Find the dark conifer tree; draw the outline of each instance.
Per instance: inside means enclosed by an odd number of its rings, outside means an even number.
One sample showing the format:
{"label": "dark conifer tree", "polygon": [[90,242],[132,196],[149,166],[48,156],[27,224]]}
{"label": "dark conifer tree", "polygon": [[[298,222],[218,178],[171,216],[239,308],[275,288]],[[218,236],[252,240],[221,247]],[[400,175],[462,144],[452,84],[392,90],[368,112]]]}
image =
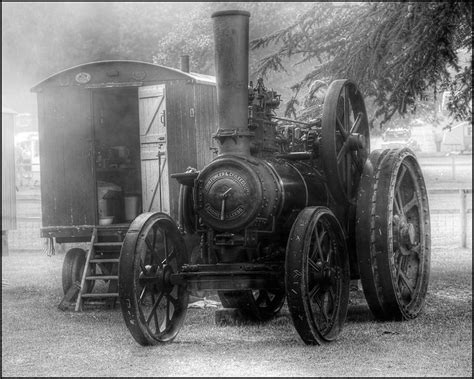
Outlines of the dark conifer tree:
{"label": "dark conifer tree", "polygon": [[[273,46],[278,50],[261,60],[257,71],[263,76],[271,71],[289,71],[287,58],[298,59],[298,64],[309,61],[316,63],[303,79],[294,85],[295,97],[288,103],[287,114],[296,113],[295,107],[303,96],[306,114],[319,105],[314,96],[324,84],[338,78],[347,78],[355,81],[366,97],[372,99],[375,107],[374,117],[380,117],[382,124],[396,115],[402,115],[415,108],[418,103],[443,91],[451,91],[449,106],[451,113],[458,119],[470,119],[472,115],[472,61],[470,57],[472,41],[472,6],[470,2],[449,1],[445,2],[380,2],[358,3],[315,3],[311,9],[303,14],[291,25],[270,35],[252,41],[251,48],[258,49]],[[464,68],[459,61],[459,51],[470,56]]]}

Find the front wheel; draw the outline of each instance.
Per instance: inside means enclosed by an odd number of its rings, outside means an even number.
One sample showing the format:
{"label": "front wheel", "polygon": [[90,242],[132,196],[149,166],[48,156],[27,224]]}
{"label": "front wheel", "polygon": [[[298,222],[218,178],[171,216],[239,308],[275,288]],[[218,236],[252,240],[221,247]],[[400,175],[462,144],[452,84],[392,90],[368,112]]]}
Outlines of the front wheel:
{"label": "front wheel", "polygon": [[307,344],[321,344],[334,340],[342,330],[348,308],[350,278],[348,253],[342,228],[333,213],[327,207],[307,207],[301,211],[293,225],[287,245],[285,268],[286,293],[289,310],[295,327],[303,341]]}
{"label": "front wheel", "polygon": [[119,269],[119,296],[123,316],[129,330],[136,341],[142,345],[153,345],[163,342],[173,341],[183,324],[187,309],[188,299],[188,293],[184,285],[176,284],[172,280],[172,275],[179,272],[187,260],[186,248],[182,237],[175,223],[168,215],[161,213],[144,213],[137,217],[132,223],[125,237],[120,256]]}

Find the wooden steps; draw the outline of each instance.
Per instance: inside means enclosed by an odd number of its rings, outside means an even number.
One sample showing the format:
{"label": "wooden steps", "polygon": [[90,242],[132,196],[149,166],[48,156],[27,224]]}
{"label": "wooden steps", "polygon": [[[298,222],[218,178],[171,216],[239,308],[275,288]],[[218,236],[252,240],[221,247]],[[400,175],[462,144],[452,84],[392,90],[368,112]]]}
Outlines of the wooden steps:
{"label": "wooden steps", "polygon": [[[104,304],[110,307],[114,307],[119,296],[118,291],[118,267],[120,255],[124,234],[122,233],[117,234],[117,239],[110,241],[110,234],[106,234],[107,238],[102,235],[100,228],[94,228],[91,239],[89,249],[87,252],[85,265],[75,306],[75,311],[82,311],[84,306],[102,304],[97,302],[98,299],[103,301]],[[92,287],[85,284],[88,282],[93,282],[92,290],[86,291]]]}

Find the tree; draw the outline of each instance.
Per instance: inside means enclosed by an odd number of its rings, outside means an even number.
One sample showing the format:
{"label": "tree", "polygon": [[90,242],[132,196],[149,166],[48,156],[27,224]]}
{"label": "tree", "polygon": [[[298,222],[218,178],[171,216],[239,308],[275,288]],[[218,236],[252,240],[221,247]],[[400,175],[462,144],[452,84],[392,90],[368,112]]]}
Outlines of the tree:
{"label": "tree", "polygon": [[[256,38],[288,25],[298,16],[298,12],[305,11],[309,8],[311,3],[239,2],[209,2],[205,3],[188,3],[186,10],[186,16],[181,18],[158,44],[153,57],[154,62],[162,65],[174,67],[178,65],[181,54],[187,54],[191,56],[191,71],[214,75],[214,45],[211,14],[221,9],[239,9],[249,11],[251,15],[250,22],[250,38]],[[250,70],[256,68],[259,59],[264,53],[260,51],[256,51],[250,58]]]}
{"label": "tree", "polygon": [[382,2],[371,3],[316,3],[289,26],[269,35],[253,40],[251,44],[252,50],[275,46],[278,50],[262,59],[258,68],[258,73],[264,76],[273,71],[287,71],[289,60],[297,58],[297,64],[317,61],[304,78],[293,85],[295,96],[288,104],[287,113],[296,112],[294,107],[299,104],[298,96],[302,95],[307,103],[311,101],[323,83],[328,83],[337,78],[347,78],[356,82],[366,98],[373,100],[375,108],[374,117],[382,117],[381,126],[396,114],[403,115],[410,111],[416,111],[417,102],[426,100],[429,93],[437,94],[445,90],[451,90],[450,108],[456,118],[472,118],[472,58],[464,68],[459,65],[458,51],[462,49],[471,52],[472,36],[472,6],[470,2]]}

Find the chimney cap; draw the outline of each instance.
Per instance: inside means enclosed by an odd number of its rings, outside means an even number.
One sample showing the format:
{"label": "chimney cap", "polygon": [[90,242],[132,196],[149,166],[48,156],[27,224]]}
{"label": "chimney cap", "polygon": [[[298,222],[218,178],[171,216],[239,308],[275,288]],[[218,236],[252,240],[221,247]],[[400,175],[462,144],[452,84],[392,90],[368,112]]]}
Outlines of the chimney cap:
{"label": "chimney cap", "polygon": [[243,10],[221,10],[223,11],[218,11],[213,13],[211,16],[211,18],[222,16],[242,15],[245,16],[250,17],[250,12]]}

